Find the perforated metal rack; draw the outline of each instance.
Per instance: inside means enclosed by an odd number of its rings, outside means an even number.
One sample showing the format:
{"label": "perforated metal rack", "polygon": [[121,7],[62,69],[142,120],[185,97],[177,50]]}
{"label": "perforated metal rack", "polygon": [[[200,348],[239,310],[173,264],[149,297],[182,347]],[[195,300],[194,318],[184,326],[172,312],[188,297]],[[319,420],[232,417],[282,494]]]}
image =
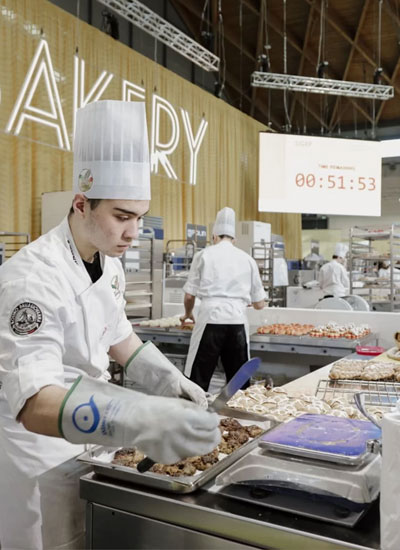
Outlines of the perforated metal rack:
{"label": "perforated metal rack", "polygon": [[3,260],[9,259],[12,255],[20,250],[24,246],[30,242],[30,234],[26,233],[12,232],[4,231],[0,231],[0,242],[3,246]]}
{"label": "perforated metal rack", "polygon": [[349,380],[320,380],[317,387],[315,395],[319,398],[324,400],[338,398],[348,398],[349,401],[353,401],[354,394],[358,392],[365,392],[365,406],[392,407],[400,397],[400,383],[395,382],[375,381]]}

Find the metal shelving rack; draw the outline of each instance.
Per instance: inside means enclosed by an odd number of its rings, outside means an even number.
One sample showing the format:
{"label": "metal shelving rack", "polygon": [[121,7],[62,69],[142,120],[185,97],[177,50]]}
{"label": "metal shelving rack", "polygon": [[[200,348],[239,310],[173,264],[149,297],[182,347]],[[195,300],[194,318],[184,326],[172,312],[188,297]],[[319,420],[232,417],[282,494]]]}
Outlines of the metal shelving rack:
{"label": "metal shelving rack", "polygon": [[[166,248],[163,259],[165,274],[165,278],[175,277],[178,273],[185,274],[189,272],[192,261],[197,248],[195,241],[191,240],[169,240],[166,244]],[[180,245],[184,250],[184,255],[177,255],[176,250]]]}
{"label": "metal shelving rack", "polygon": [[[376,310],[397,311],[400,307],[400,281],[395,281],[394,263],[400,260],[400,224],[393,224],[385,228],[363,227],[354,227],[350,229],[349,248],[350,294],[358,294],[368,301],[372,309]],[[389,277],[384,279],[379,277],[377,271],[377,263],[390,260]],[[385,251],[377,250],[373,244],[378,241],[384,242]],[[361,281],[365,284],[361,288],[353,284],[357,281]]]}
{"label": "metal shelving rack", "polygon": [[274,261],[279,258],[285,259],[285,250],[282,242],[255,242],[251,249],[251,254],[258,266],[262,283],[267,295],[267,303],[268,301],[270,306],[286,307],[286,286],[274,286]]}
{"label": "metal shelving rack", "polygon": [[125,273],[126,281],[125,298],[127,303],[125,309],[128,318],[136,318],[139,320],[152,318],[153,300],[153,260],[154,238],[154,231],[150,228],[146,228],[132,244],[126,253],[122,256],[122,262]]}
{"label": "metal shelving rack", "polygon": [[197,250],[196,242],[192,240],[167,240],[165,251],[163,255],[162,290],[163,316],[165,307],[168,304],[183,304],[184,295],[183,288],[188,276],[193,258]]}
{"label": "metal shelving rack", "polygon": [[26,233],[0,231],[0,240],[1,256],[1,260],[4,261],[10,258],[13,254],[17,252],[24,246],[30,242],[30,234]]}

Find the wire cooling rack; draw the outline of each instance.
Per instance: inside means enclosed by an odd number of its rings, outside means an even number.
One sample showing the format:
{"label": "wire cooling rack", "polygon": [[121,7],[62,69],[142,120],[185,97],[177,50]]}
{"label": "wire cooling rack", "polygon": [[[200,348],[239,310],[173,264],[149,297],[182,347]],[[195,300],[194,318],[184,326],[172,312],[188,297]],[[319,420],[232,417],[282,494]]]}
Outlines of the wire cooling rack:
{"label": "wire cooling rack", "polygon": [[345,398],[349,401],[353,401],[354,394],[362,391],[365,395],[365,405],[389,407],[393,406],[400,397],[400,383],[395,382],[373,381],[349,380],[320,380],[317,387],[315,395],[320,399],[329,400],[336,398]]}

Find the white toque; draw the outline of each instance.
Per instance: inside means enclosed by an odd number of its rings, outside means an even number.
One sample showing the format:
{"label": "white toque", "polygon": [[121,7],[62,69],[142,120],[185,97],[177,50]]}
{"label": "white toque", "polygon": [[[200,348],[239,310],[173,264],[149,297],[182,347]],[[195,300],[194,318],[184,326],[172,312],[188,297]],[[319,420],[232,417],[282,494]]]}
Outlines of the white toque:
{"label": "white toque", "polygon": [[348,247],[346,244],[342,243],[337,243],[335,247],[335,250],[334,255],[340,257],[345,258],[348,251]]}
{"label": "white toque", "polygon": [[215,222],[213,228],[213,235],[217,236],[224,235],[235,238],[235,211],[229,207],[225,207],[217,213]]}
{"label": "white toque", "polygon": [[89,198],[101,199],[150,200],[150,171],[148,141],[145,106],[144,102],[129,102],[113,100],[106,100],[90,103],[77,111],[74,144],[73,194],[82,193]]}

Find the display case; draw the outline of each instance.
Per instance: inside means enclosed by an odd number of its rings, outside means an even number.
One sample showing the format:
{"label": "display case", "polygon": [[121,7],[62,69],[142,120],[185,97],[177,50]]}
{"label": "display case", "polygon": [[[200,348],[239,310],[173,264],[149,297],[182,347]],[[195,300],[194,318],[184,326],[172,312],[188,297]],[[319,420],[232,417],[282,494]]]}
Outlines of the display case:
{"label": "display case", "polygon": [[255,242],[251,248],[251,254],[258,266],[262,283],[266,292],[267,300],[270,306],[286,307],[286,288],[288,285],[288,272],[287,263],[285,257],[285,252],[284,243],[280,241],[274,241],[272,242]]}
{"label": "display case", "polygon": [[[400,307],[400,224],[393,224],[384,228],[366,227],[354,227],[350,229],[349,248],[350,293],[362,296],[369,304],[372,310],[397,311]],[[389,266],[383,270],[385,264]],[[399,261],[399,267],[395,266]]]}

